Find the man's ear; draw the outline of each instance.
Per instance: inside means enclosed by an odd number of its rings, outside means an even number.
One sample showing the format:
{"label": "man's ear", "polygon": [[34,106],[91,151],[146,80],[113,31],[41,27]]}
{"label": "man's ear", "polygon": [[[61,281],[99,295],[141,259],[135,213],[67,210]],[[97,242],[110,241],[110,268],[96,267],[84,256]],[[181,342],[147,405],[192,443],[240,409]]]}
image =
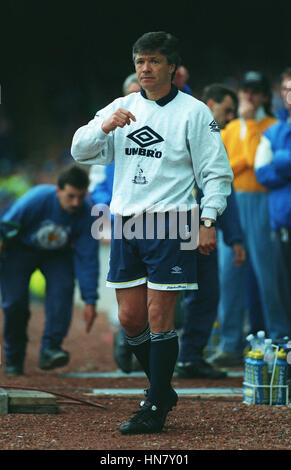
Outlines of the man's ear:
{"label": "man's ear", "polygon": [[212,112],[214,107],[215,101],[211,98],[209,98],[207,102],[206,103],[206,104],[210,109]]}
{"label": "man's ear", "polygon": [[170,64],[169,74],[172,75],[176,68],[176,64]]}

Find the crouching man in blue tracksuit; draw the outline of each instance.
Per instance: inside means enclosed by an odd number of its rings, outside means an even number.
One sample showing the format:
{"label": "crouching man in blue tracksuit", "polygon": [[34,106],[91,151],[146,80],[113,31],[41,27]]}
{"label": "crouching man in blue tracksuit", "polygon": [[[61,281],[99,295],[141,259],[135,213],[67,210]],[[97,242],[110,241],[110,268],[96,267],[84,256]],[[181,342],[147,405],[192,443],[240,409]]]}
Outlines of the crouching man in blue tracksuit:
{"label": "crouching man in blue tracksuit", "polygon": [[87,331],[89,332],[97,314],[95,306],[98,296],[97,291],[99,269],[98,260],[98,241],[91,236],[92,219],[91,214],[91,204],[86,200],[86,196],[89,180],[87,173],[78,167],[74,166],[60,173],[57,186],[51,185],[39,185],[34,187],[15,202],[2,218],[2,232],[6,222],[18,223],[20,227],[19,235],[8,241],[2,250],[0,261],[0,279],[2,303],[4,314],[4,350],[6,367],[4,372],[8,375],[22,375],[27,342],[27,327],[30,314],[29,307],[29,283],[32,273],[38,268],[44,275],[46,282],[46,298],[45,303],[46,317],[40,353],[39,365],[41,369],[47,370],[66,365],[69,360],[69,353],[61,348],[62,343],[69,330],[72,314],[74,286],[75,276],[78,280],[82,297],[85,303],[84,316]]}

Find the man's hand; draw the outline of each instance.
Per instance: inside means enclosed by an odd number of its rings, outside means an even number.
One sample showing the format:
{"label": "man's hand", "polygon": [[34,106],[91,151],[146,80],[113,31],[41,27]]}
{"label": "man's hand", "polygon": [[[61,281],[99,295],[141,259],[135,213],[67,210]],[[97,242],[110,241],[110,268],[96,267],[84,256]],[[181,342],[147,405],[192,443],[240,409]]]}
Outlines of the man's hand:
{"label": "man's hand", "polygon": [[118,109],[118,110],[111,115],[108,119],[104,120],[103,124],[102,125],[102,130],[106,133],[108,134],[109,132],[114,130],[118,127],[122,128],[126,125],[130,124],[131,120],[136,121],[136,119],[134,115],[129,111],[125,109],[121,108]]}
{"label": "man's hand", "polygon": [[198,249],[200,253],[204,255],[208,255],[216,248],[217,244],[216,235],[216,231],[214,227],[212,227],[208,228],[202,225],[200,227],[199,234],[199,238]]}
{"label": "man's hand", "polygon": [[249,119],[254,119],[255,115],[255,108],[253,104],[248,100],[245,97],[241,96],[239,106],[238,112],[240,117],[246,120]]}
{"label": "man's hand", "polygon": [[238,267],[242,265],[245,261],[246,257],[246,253],[244,247],[240,244],[234,244],[232,247],[234,253],[234,257],[233,261],[234,265]]}
{"label": "man's hand", "polygon": [[91,305],[87,304],[84,309],[84,311],[83,313],[86,326],[86,332],[89,333],[97,316],[97,311],[96,313],[95,305]]}

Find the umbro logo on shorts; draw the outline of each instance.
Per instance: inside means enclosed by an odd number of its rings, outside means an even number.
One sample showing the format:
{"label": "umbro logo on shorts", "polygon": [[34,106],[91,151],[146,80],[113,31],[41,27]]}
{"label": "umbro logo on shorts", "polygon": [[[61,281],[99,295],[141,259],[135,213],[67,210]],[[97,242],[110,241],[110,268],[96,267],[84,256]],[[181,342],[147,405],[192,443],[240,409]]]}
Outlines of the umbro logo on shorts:
{"label": "umbro logo on shorts", "polygon": [[143,148],[164,141],[164,139],[158,134],[149,127],[145,126],[129,134],[127,137],[132,140],[141,147]]}
{"label": "umbro logo on shorts", "polygon": [[173,268],[172,266],[171,273],[172,274],[181,274],[183,272],[182,268],[178,266],[174,266]]}

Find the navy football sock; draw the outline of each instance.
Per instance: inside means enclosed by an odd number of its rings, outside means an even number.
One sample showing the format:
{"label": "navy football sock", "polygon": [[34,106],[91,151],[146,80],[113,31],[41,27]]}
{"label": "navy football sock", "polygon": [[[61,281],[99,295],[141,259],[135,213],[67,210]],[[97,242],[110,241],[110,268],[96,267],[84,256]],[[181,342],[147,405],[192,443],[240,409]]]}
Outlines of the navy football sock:
{"label": "navy football sock", "polygon": [[151,333],[150,364],[150,389],[147,398],[148,401],[157,405],[163,404],[171,388],[171,382],[174,371],[179,349],[178,337],[176,331],[172,330],[173,331],[155,334]]}
{"label": "navy football sock", "polygon": [[144,332],[139,335],[134,337],[130,337],[125,335],[126,340],[132,351],[140,363],[149,380],[150,380],[150,348],[151,344],[150,337],[150,330],[148,326]]}

